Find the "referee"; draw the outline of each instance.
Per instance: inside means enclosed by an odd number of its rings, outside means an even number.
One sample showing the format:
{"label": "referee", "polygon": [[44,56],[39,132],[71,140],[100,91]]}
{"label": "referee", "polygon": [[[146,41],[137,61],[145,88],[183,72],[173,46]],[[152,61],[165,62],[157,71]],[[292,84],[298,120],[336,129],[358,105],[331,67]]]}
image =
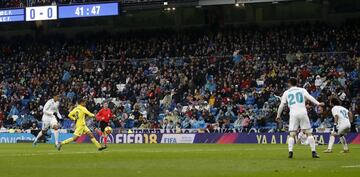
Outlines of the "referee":
{"label": "referee", "polygon": [[106,132],[105,133],[105,129],[108,125],[109,126],[110,119],[113,117],[113,114],[110,108],[108,108],[108,103],[104,101],[102,109],[96,114],[96,119],[99,121],[101,133],[100,131],[97,131],[98,134],[103,137],[103,142],[106,147],[107,142],[107,138],[108,136]]}

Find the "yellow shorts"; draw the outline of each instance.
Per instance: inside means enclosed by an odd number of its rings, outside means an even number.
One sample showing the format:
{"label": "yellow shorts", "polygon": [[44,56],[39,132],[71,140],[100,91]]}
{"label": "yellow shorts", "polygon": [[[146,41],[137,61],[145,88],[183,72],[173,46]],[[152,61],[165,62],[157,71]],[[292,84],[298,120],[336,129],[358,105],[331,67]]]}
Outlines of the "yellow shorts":
{"label": "yellow shorts", "polygon": [[83,135],[84,134],[89,134],[87,133],[91,132],[89,128],[86,126],[79,126],[81,127],[76,127],[75,132],[74,130],[74,135],[79,136]]}

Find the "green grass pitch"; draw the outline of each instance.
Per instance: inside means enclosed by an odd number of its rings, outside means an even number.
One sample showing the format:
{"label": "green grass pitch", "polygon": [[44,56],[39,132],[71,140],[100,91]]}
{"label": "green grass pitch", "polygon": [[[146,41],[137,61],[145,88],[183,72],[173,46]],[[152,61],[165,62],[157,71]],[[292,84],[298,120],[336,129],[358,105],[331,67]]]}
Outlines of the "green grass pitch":
{"label": "green grass pitch", "polygon": [[90,144],[73,144],[63,146],[62,151],[58,152],[53,145],[45,144],[40,144],[35,148],[30,144],[0,144],[0,176],[3,177],[221,177],[242,176],[247,177],[251,176],[282,177],[306,177],[310,176],[319,177],[330,177],[334,176],[345,177],[360,177],[360,145],[350,145],[351,152],[347,154],[342,154],[338,152],[342,149],[340,145],[335,145],[334,153],[330,154],[323,154],[322,151],[327,147],[323,146],[317,146],[321,159],[312,159],[310,153],[309,147],[302,145],[295,146],[294,159],[287,159],[287,145],[229,144],[224,145],[216,144],[119,144],[110,144],[108,149],[103,152],[98,152],[94,145]]}

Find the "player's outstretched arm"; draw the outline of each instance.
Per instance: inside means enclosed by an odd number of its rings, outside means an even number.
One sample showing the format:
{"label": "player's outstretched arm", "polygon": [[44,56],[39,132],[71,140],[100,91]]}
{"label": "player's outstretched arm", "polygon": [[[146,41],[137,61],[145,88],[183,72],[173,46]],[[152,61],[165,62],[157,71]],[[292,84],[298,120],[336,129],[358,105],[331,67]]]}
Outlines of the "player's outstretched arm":
{"label": "player's outstretched arm", "polygon": [[103,119],[103,115],[104,111],[102,108],[95,116],[95,118],[99,121],[101,121]]}
{"label": "player's outstretched arm", "polygon": [[337,126],[338,124],[339,116],[337,115],[333,115],[334,117],[334,127],[333,127],[335,132],[338,132]]}
{"label": "player's outstretched arm", "polygon": [[56,112],[55,110],[54,115],[55,113],[58,119],[62,119],[62,117],[59,111],[59,109],[60,108],[56,107]]}
{"label": "player's outstretched arm", "polygon": [[83,110],[85,114],[89,117],[93,117],[91,118],[95,117],[95,115],[89,111],[88,112],[87,108],[83,108],[85,109]]}
{"label": "player's outstretched arm", "polygon": [[280,103],[279,107],[278,107],[276,119],[277,122],[281,121],[281,118],[280,117],[284,107],[284,104]]}
{"label": "player's outstretched arm", "polygon": [[325,105],[322,101],[321,103],[319,102],[312,96],[304,89],[305,90],[304,95],[305,99],[308,100],[314,104],[318,106],[324,106]]}
{"label": "player's outstretched arm", "polygon": [[280,117],[284,107],[287,101],[286,100],[286,96],[284,93],[283,96],[281,98],[281,102],[278,108],[277,113],[276,121],[278,122],[282,120],[281,119]]}
{"label": "player's outstretched arm", "polygon": [[353,123],[353,116],[352,112],[349,111],[348,114],[349,119],[350,123]]}
{"label": "player's outstretched arm", "polygon": [[115,117],[115,116],[111,110],[110,111],[110,119],[116,118]]}

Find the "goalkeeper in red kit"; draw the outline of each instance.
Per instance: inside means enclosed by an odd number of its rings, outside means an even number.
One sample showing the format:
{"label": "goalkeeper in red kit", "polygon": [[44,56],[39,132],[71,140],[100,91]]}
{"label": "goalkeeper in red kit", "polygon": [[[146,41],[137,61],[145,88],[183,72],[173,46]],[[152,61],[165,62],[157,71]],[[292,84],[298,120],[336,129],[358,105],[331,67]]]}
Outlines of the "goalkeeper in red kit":
{"label": "goalkeeper in red kit", "polygon": [[105,130],[106,127],[109,126],[110,122],[110,119],[114,116],[110,108],[108,108],[108,103],[104,102],[103,105],[102,109],[96,114],[96,118],[99,122],[100,126],[100,130],[97,129],[96,132],[103,138],[103,142],[106,147],[107,143],[108,134]]}

